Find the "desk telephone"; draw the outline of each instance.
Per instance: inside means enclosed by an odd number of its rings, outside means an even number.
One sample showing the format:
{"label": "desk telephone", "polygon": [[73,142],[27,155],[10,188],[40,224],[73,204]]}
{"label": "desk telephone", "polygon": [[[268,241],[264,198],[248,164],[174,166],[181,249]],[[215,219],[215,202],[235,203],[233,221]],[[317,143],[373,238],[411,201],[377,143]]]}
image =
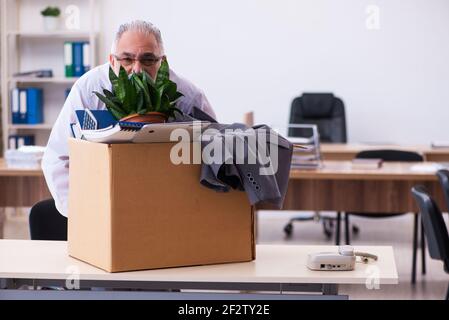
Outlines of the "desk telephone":
{"label": "desk telephone", "polygon": [[339,252],[324,252],[312,253],[308,255],[307,267],[312,270],[331,271],[347,271],[354,270],[357,256],[361,258],[361,262],[368,263],[370,259],[377,261],[378,257],[372,254],[361,252],[355,252],[353,246],[339,246]]}

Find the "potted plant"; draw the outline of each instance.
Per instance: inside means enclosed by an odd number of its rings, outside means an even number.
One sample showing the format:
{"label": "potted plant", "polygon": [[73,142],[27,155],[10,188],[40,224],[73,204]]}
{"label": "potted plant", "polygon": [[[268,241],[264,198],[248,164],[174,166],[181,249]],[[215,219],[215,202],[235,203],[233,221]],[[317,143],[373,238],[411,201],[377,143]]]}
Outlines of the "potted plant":
{"label": "potted plant", "polygon": [[133,73],[130,77],[122,66],[120,69],[118,77],[110,66],[109,71],[109,76],[112,86],[112,92],[103,88],[103,94],[94,91],[98,98],[105,103],[106,107],[118,121],[123,121],[153,123],[162,123],[167,121],[169,117],[174,116],[174,112],[182,112],[176,106],[177,100],[183,96],[177,89],[177,85],[169,79],[169,67],[168,62],[164,59],[161,64],[155,80],[153,80],[144,70],[140,73]]}
{"label": "potted plant", "polygon": [[59,23],[60,9],[57,7],[50,7],[50,6],[41,11],[41,15],[43,16],[44,28],[47,31],[53,31],[59,28]]}

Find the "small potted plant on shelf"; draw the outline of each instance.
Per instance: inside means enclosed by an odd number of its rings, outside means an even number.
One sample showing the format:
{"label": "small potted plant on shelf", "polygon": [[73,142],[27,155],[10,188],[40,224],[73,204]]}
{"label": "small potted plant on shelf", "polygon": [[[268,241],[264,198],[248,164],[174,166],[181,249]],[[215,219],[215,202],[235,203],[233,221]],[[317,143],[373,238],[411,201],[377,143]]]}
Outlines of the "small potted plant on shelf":
{"label": "small potted plant on shelf", "polygon": [[118,121],[122,121],[152,123],[163,123],[167,121],[169,117],[174,116],[175,112],[182,112],[176,106],[178,99],[184,95],[177,91],[177,85],[169,79],[169,69],[168,62],[164,59],[161,64],[155,80],[153,80],[144,70],[140,73],[133,73],[130,77],[122,66],[120,69],[118,77],[110,66],[109,71],[109,76],[112,86],[112,92],[103,88],[103,94],[93,91],[101,101],[105,103],[106,107]]}
{"label": "small potted plant on shelf", "polygon": [[43,17],[44,29],[47,31],[53,31],[58,29],[59,27],[59,23],[60,9],[57,7],[53,7],[49,6],[40,12]]}

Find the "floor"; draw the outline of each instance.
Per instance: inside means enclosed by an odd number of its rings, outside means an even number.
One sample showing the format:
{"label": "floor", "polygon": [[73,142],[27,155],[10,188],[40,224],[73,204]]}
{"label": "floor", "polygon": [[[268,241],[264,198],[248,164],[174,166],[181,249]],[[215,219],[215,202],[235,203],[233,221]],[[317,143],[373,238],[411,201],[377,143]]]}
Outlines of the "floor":
{"label": "floor", "polygon": [[[349,295],[351,299],[444,299],[449,282],[449,275],[444,272],[442,263],[431,259],[427,254],[427,275],[421,275],[421,264],[419,259],[417,282],[414,286],[410,284],[412,253],[412,233],[413,219],[412,215],[404,215],[399,217],[375,220],[353,217],[351,222],[361,228],[358,236],[352,238],[352,245],[392,245],[394,249],[399,276],[399,285],[381,285],[378,290],[369,290],[362,286],[340,286],[340,293]],[[305,211],[300,213],[294,212],[259,211],[258,216],[258,244],[301,244],[326,245],[333,244],[333,240],[327,240],[324,234],[320,223],[312,221],[295,223],[293,234],[288,240],[284,237],[283,227],[290,217],[299,215],[311,215]],[[4,237],[12,239],[28,239],[29,235],[27,219],[27,208],[17,212],[9,208],[6,213],[6,221],[4,229]],[[323,214],[332,216],[333,212]]]}

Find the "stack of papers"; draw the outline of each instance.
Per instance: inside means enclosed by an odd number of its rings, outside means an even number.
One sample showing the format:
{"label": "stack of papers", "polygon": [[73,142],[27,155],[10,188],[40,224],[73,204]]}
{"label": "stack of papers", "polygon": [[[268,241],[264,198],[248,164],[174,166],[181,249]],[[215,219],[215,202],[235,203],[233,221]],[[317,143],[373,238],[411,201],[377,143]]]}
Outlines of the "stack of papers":
{"label": "stack of papers", "polygon": [[22,146],[17,149],[13,150],[12,149],[5,152],[5,157],[6,163],[9,168],[33,169],[37,169],[41,167],[41,163],[43,155],[44,155],[45,147],[39,146]]}
{"label": "stack of papers", "polygon": [[[320,150],[314,145],[304,145],[296,143],[293,143],[293,150],[291,166],[292,169],[315,169],[321,167]],[[299,141],[296,138],[295,141]],[[292,142],[290,138],[288,139]]]}
{"label": "stack of papers", "polygon": [[357,159],[353,159],[351,165],[353,169],[377,169],[381,168],[383,161],[382,159],[359,159],[355,158]]}

